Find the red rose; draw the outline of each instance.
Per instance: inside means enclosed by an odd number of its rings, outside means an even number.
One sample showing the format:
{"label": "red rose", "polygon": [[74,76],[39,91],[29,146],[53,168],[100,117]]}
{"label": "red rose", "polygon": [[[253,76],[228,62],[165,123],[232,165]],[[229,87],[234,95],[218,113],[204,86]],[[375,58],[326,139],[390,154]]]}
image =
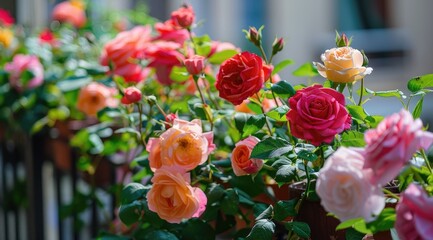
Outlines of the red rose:
{"label": "red rose", "polygon": [[193,23],[195,18],[195,15],[192,7],[187,5],[186,5],[171,13],[171,18],[175,24],[179,26],[179,27],[186,28],[190,27]]}
{"label": "red rose", "polygon": [[123,104],[127,104],[136,103],[140,101],[142,97],[142,95],[141,91],[137,88],[133,86],[129,87],[124,90],[124,95],[121,100],[121,101]]}
{"label": "red rose", "polygon": [[255,54],[248,52],[242,52],[223,62],[217,75],[216,87],[219,92],[219,96],[229,101],[235,105],[241,104],[244,100],[258,92],[262,87],[265,80],[270,74],[270,68],[266,66],[261,58]]}
{"label": "red rose", "polygon": [[0,8],[0,25],[8,26],[13,25],[15,21],[14,22],[14,18],[9,14],[9,12],[4,9]]}
{"label": "red rose", "polygon": [[298,91],[294,96],[289,99],[289,103],[290,109],[286,116],[289,122],[292,135],[298,138],[306,140],[317,146],[323,143],[331,143],[333,140],[335,135],[340,133],[345,130],[349,129],[351,124],[351,118],[345,107],[345,98],[343,94],[331,88],[325,88],[320,85],[314,85]]}

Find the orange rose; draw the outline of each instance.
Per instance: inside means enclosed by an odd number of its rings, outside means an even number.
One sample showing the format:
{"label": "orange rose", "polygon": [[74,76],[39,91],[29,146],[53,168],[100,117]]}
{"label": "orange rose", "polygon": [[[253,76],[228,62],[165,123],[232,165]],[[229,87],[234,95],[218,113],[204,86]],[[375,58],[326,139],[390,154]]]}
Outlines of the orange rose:
{"label": "orange rose", "polygon": [[62,2],[56,5],[53,10],[52,15],[52,19],[61,22],[66,22],[71,24],[78,28],[83,27],[85,24],[87,20],[85,12],[83,3],[81,1],[73,0],[72,1],[68,1]]}
{"label": "orange rose", "polygon": [[12,31],[10,29],[6,28],[0,27],[0,46],[3,46],[5,48],[9,48],[9,46],[11,46],[14,36]]}
{"label": "orange rose", "polygon": [[194,217],[199,217],[204,212],[207,199],[205,195],[201,189],[193,187],[189,184],[189,175],[180,173],[176,169],[166,168],[161,168],[156,171],[152,179],[153,186],[146,196],[148,201],[148,206],[150,210],[157,213],[159,217],[171,223],[179,223],[184,219],[188,219]]}
{"label": "orange rose", "polygon": [[153,138],[149,139],[146,149],[149,153],[149,160],[151,169],[154,171],[159,168],[166,166],[175,166],[187,171],[191,170],[206,161],[209,155],[215,147],[213,143],[213,133],[211,132],[202,133],[201,121],[197,119],[193,120],[190,122],[180,119],[174,119],[173,126],[165,132],[158,138]]}
{"label": "orange rose", "polygon": [[323,64],[315,62],[314,64],[317,68],[320,75],[334,82],[339,83],[351,83],[361,79],[372,72],[372,68],[363,67],[364,58],[362,54],[359,50],[348,47],[341,47],[337,48],[334,48],[327,50],[321,55],[321,59],[323,62]]}
{"label": "orange rose", "polygon": [[260,159],[252,159],[250,158],[252,150],[255,146],[260,140],[253,136],[251,136],[239,142],[238,142],[232,152],[231,160],[231,164],[235,175],[239,176],[257,173],[261,169],[263,165],[263,161]]}
{"label": "orange rose", "polygon": [[101,110],[106,107],[116,107],[118,104],[118,100],[113,97],[117,94],[117,89],[108,87],[100,83],[93,82],[88,85],[80,90],[77,103],[77,109],[81,111],[87,115],[90,116],[96,117],[97,112]]}

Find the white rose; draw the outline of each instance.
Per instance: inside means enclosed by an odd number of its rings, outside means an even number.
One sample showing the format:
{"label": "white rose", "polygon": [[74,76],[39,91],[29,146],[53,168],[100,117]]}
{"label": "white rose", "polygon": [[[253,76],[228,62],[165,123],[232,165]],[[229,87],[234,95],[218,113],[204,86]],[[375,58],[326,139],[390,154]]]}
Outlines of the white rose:
{"label": "white rose", "polygon": [[368,180],[367,176],[369,174],[368,170],[363,170],[364,157],[359,150],[350,148],[340,147],[335,153],[326,160],[324,167],[320,170],[318,179],[316,185],[316,189],[317,193],[321,199],[321,203],[325,210],[333,213],[342,221],[354,218],[362,217],[368,222],[374,220],[377,215],[381,212],[385,205],[385,200],[384,195],[379,187],[371,184]]}

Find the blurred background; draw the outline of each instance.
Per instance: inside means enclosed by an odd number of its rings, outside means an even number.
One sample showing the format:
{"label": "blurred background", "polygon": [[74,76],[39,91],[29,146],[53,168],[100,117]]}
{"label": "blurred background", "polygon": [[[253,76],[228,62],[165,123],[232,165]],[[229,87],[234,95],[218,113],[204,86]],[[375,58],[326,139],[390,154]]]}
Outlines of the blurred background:
{"label": "blurred background", "polygon": [[[232,43],[244,50],[253,50],[252,44],[246,40],[242,30],[252,26],[258,28],[263,25],[264,46],[268,46],[269,51],[275,37],[283,37],[285,41],[284,51],[277,55],[274,62],[278,62],[284,59],[291,59],[295,62],[280,73],[281,78],[294,85],[311,81],[322,83],[324,78],[307,79],[293,76],[292,72],[306,62],[320,61],[320,54],[326,50],[335,46],[335,30],[353,38],[352,47],[364,50],[370,61],[369,66],[373,68],[373,73],[365,78],[366,87],[375,91],[397,89],[408,95],[406,82],[416,76],[433,73],[433,53],[432,49],[433,29],[433,1],[427,0],[408,1],[404,0],[325,0],[321,1],[307,0],[274,0],[270,1],[260,0],[193,0],[187,1],[169,0],[89,0],[92,6],[89,11],[90,18],[97,19],[108,11],[124,11],[145,6],[152,17],[164,21],[169,18],[171,12],[185,2],[193,5],[199,25],[194,31],[198,35],[209,34],[212,39]],[[88,239],[93,235],[92,230],[76,235],[69,234],[72,230],[72,221],[59,226],[58,218],[54,195],[62,196],[61,201],[68,202],[72,197],[72,191],[66,187],[56,187],[50,179],[54,176],[59,181],[71,181],[75,176],[59,177],[51,165],[41,165],[45,200],[34,205],[40,204],[44,208],[32,213],[44,215],[32,229],[28,229],[32,223],[21,223],[20,219],[25,221],[26,217],[24,210],[16,211],[17,216],[6,215],[0,218],[0,239],[11,239],[7,236],[17,236],[20,232],[35,231],[39,234],[43,233],[44,239]],[[51,20],[50,13],[54,6],[61,1],[47,0],[0,0],[0,7],[9,11],[18,23],[30,29],[40,30],[49,24]],[[398,111],[403,107],[396,98],[376,98],[366,104],[366,111],[372,115],[381,114],[387,115]],[[423,123],[433,125],[433,98],[428,94],[424,101]],[[18,178],[11,175],[25,175],[22,167],[18,172],[5,170],[6,174],[1,181],[4,185],[7,178]],[[95,31],[106,26],[102,24],[97,26],[92,26]],[[113,204],[107,195],[107,205]],[[6,231],[13,232],[8,235],[2,235]],[[83,223],[89,224],[90,220]],[[412,106],[416,103],[414,99]]]}

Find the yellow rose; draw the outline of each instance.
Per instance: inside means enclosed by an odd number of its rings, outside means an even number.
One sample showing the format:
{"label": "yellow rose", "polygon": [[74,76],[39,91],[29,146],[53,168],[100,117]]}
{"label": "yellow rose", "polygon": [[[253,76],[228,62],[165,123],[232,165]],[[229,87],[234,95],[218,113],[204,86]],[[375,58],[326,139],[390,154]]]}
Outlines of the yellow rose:
{"label": "yellow rose", "polygon": [[7,48],[11,45],[13,38],[13,32],[9,29],[0,27],[0,45],[1,45],[6,48]]}
{"label": "yellow rose", "polygon": [[359,50],[348,47],[340,47],[338,48],[334,48],[327,50],[321,55],[321,59],[324,64],[314,62],[320,75],[334,82],[339,83],[351,83],[361,79],[372,72],[373,69],[369,67],[367,68],[362,66],[364,59],[362,54]]}
{"label": "yellow rose", "polygon": [[151,190],[147,193],[146,197],[148,201],[148,206],[150,210],[157,213],[160,218],[172,223],[179,223],[184,219],[188,219],[194,217],[199,217],[204,212],[207,201],[206,195],[204,193],[200,188],[192,187],[189,183],[189,175],[180,172],[174,168],[160,168],[155,173],[152,179],[153,184]]}

